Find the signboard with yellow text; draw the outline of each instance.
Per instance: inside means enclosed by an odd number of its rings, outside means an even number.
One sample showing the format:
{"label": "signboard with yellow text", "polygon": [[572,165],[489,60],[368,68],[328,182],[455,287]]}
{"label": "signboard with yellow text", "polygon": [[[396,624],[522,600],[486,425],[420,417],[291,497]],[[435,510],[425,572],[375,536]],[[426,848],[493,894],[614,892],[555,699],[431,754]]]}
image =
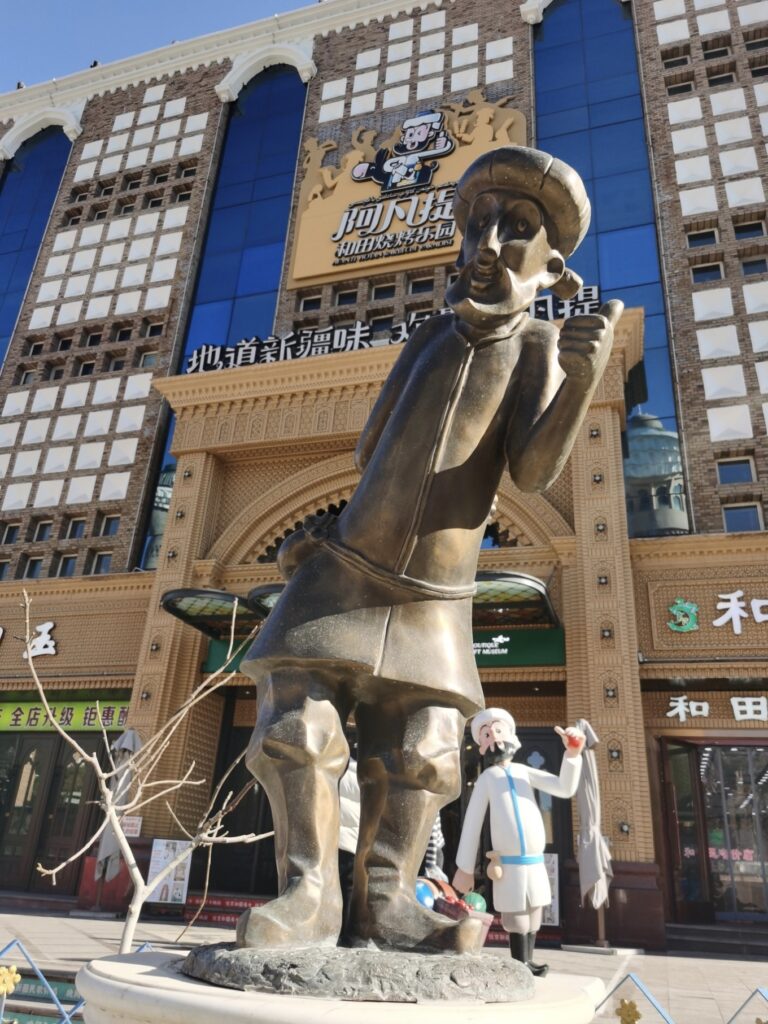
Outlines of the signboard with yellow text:
{"label": "signboard with yellow text", "polygon": [[526,143],[526,124],[522,113],[508,107],[509,97],[495,102],[486,101],[481,90],[473,90],[461,104],[452,104],[406,115],[392,134],[380,139],[374,130],[357,129],[353,134],[350,148],[335,166],[322,166],[327,155],[337,148],[335,142],[310,139],[304,146],[304,175],[300,194],[289,287],[296,288],[328,281],[453,261],[459,253],[459,241],[453,217],[453,200],[458,180],[469,165],[491,147]]}

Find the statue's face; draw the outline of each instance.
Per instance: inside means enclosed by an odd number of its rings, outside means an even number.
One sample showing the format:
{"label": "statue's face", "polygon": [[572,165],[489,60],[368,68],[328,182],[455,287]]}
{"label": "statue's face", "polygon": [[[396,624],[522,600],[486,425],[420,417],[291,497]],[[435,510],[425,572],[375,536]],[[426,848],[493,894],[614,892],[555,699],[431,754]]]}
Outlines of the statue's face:
{"label": "statue's face", "polygon": [[445,298],[460,318],[476,326],[484,326],[494,321],[505,320],[528,308],[540,289],[551,287],[562,275],[565,263],[560,255],[549,243],[540,207],[534,202],[510,191],[500,189],[481,193],[473,202],[467,222],[462,249],[464,263],[457,280],[448,290]]}
{"label": "statue's face", "polygon": [[495,719],[482,726],[478,732],[480,754],[485,754],[488,750],[496,747],[497,745],[506,743],[516,735],[507,721],[500,719]]}

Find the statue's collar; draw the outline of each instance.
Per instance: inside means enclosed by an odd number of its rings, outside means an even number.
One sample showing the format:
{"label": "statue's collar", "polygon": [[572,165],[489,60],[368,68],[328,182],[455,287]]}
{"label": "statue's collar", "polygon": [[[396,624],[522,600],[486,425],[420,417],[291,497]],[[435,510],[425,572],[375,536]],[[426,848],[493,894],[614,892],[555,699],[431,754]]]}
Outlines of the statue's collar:
{"label": "statue's collar", "polygon": [[471,325],[454,314],[454,329],[471,347],[478,347],[503,341],[520,332],[528,322],[529,316],[528,311],[522,311],[518,315],[495,326],[477,327]]}

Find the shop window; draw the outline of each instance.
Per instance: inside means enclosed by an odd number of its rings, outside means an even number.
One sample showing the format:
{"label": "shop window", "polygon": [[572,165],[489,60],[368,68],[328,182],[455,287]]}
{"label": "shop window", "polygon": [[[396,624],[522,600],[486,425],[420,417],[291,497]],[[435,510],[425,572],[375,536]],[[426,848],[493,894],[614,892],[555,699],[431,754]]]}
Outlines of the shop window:
{"label": "shop window", "polygon": [[6,560],[0,560],[0,581],[3,581],[9,579],[10,569],[10,562]]}
{"label": "shop window", "polygon": [[739,458],[718,460],[717,469],[718,483],[722,485],[750,483],[755,481],[755,469],[753,459],[747,456],[746,458]]}
{"label": "shop window", "polygon": [[110,572],[112,555],[110,552],[92,552],[89,561],[89,574],[96,575],[108,574]]}
{"label": "shop window", "polygon": [[25,579],[37,579],[42,576],[43,558],[38,556],[25,556],[22,560],[21,567],[21,577]]}
{"label": "shop window", "polygon": [[357,289],[353,290],[345,290],[337,291],[334,296],[334,301],[336,306],[355,305],[357,301]]}
{"label": "shop window", "polygon": [[71,577],[75,575],[77,556],[76,554],[58,554],[54,559],[52,565],[52,575],[59,577]]}
{"label": "shop window", "polygon": [[96,536],[113,536],[117,534],[120,523],[120,515],[110,515],[100,514],[97,521],[96,528]]}
{"label": "shop window", "polygon": [[66,539],[79,539],[85,536],[86,522],[85,518],[71,518],[66,521],[64,535]]}
{"label": "shop window", "polygon": [[408,291],[409,289],[409,294],[422,294],[432,292],[434,287],[434,279],[431,277],[422,277],[409,280]]}
{"label": "shop window", "polygon": [[2,526],[2,531],[0,543],[5,544],[13,544],[19,539],[20,523],[16,522],[12,523],[7,523]]}
{"label": "shop window", "polygon": [[378,285],[374,285],[372,289],[371,298],[375,301],[390,300],[394,299],[396,291],[396,286],[393,284],[382,284]]}
{"label": "shop window", "polygon": [[743,276],[753,276],[768,273],[768,261],[764,258],[743,259],[741,264]]}
{"label": "shop window", "polygon": [[744,503],[744,504],[723,505],[723,517],[725,532],[729,533],[738,532],[750,532],[761,531],[763,527],[761,507],[756,503]]}
{"label": "shop window", "polygon": [[33,542],[40,542],[48,540],[52,536],[53,523],[49,520],[40,520],[35,524],[33,536]]}
{"label": "shop window", "polygon": [[705,264],[695,266],[691,268],[691,274],[694,284],[699,284],[722,279],[723,275],[723,270],[722,263]]}
{"label": "shop window", "polygon": [[734,224],[734,233],[737,240],[742,240],[757,237],[761,237],[765,235],[765,222],[761,220],[757,221],[752,221]]}
{"label": "shop window", "polygon": [[321,295],[312,295],[310,296],[304,296],[300,299],[299,310],[302,312],[310,312],[319,310],[321,307]]}

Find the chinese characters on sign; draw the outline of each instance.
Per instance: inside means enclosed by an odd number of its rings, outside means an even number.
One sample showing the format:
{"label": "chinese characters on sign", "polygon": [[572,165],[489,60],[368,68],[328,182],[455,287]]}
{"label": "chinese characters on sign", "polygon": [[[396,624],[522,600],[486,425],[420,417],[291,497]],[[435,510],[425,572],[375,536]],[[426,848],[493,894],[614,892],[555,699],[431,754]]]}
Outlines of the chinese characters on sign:
{"label": "chinese characters on sign", "polygon": [[[744,591],[739,589],[732,592],[717,595],[716,610],[723,613],[712,621],[712,625],[718,629],[730,625],[734,635],[738,636],[742,634],[744,622],[751,620],[757,624],[768,622],[768,598],[753,598],[748,601],[744,598]],[[677,596],[668,610],[674,618],[667,621],[667,626],[672,632],[684,633],[698,630],[699,605]]]}
{"label": "chinese characters on sign", "polygon": [[[742,631],[742,620],[749,619],[750,615],[746,609],[748,604],[743,599],[743,590],[737,590],[731,593],[717,595],[720,599],[717,605],[717,610],[722,611],[722,615],[711,624],[716,627],[721,627],[730,623],[735,635],[740,635]],[[752,599],[750,603],[751,616],[756,623],[762,623],[768,621],[768,599]]]}
{"label": "chinese characters on sign", "polygon": [[[729,701],[734,721],[768,721],[768,696],[763,695],[755,696],[732,696]],[[710,702],[705,700],[692,700],[686,695],[674,695],[669,698],[669,708],[666,714],[666,718],[676,718],[682,723],[695,718],[710,718]]]}
{"label": "chinese characters on sign", "polygon": [[[50,655],[54,656],[57,654],[56,643],[52,636],[52,631],[55,627],[55,622],[46,622],[35,627],[35,631],[38,635],[30,640],[30,656],[33,658],[43,655]],[[25,650],[22,655],[23,659],[27,660],[27,651]]]}
{"label": "chinese characters on sign", "polygon": [[[109,732],[124,729],[127,724],[129,706],[127,702],[116,702],[76,701],[57,700],[53,703],[49,703],[50,716],[41,702],[12,702],[0,703],[0,732],[23,731],[54,731],[54,722],[67,731],[94,731],[103,728]],[[101,726],[99,722],[99,710],[101,714]]]}
{"label": "chinese characters on sign", "polygon": [[[285,361],[403,343],[418,325],[433,315],[433,311],[416,311],[410,313],[406,320],[394,323],[389,331],[375,336],[371,326],[360,321],[347,325],[302,328],[282,336],[271,335],[263,340],[256,336],[241,340],[235,345],[205,344],[194,350],[187,359],[185,370],[187,374]],[[576,297],[570,300],[562,300],[550,295],[536,300],[529,311],[530,315],[540,319],[554,320],[579,314],[596,313],[600,307],[598,286],[584,286]]]}

